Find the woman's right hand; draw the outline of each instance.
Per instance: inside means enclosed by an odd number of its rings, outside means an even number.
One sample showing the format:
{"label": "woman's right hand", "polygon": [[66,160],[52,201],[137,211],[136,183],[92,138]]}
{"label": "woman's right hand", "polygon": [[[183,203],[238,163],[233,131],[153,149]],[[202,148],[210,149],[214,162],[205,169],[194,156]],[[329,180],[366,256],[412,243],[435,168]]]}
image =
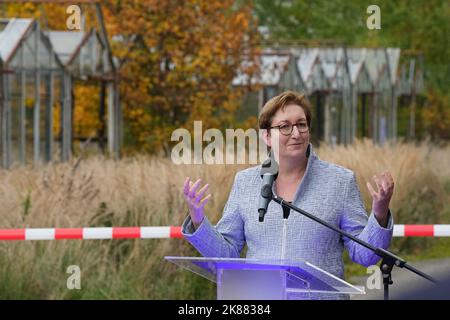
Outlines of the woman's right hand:
{"label": "woman's right hand", "polygon": [[185,198],[188,204],[190,217],[195,228],[197,229],[199,225],[200,225],[204,218],[204,207],[211,197],[211,193],[202,199],[203,196],[208,188],[208,184],[204,185],[201,189],[198,190],[202,179],[198,179],[194,184],[188,176],[184,183],[184,190],[183,188]]}

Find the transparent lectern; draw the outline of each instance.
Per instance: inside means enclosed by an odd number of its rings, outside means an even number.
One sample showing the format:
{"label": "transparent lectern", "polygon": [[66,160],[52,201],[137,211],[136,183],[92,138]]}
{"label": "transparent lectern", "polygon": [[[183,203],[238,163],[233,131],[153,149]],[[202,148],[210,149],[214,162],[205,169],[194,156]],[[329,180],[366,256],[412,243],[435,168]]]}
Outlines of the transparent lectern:
{"label": "transparent lectern", "polygon": [[217,300],[285,300],[310,299],[318,294],[332,295],[337,294],[365,294],[364,288],[354,286],[306,261],[290,260],[253,259],[233,258],[178,257],[177,257],[167,256],[165,259],[183,268],[201,276],[217,284]]}

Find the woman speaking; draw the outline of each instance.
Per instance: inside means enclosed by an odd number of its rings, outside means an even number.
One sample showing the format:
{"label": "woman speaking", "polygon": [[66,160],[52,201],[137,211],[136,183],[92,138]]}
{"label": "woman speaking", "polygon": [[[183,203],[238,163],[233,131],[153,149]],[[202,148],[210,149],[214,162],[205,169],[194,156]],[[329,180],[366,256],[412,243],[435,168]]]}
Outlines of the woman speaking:
{"label": "woman speaking", "polygon": [[[363,204],[354,173],[348,169],[322,160],[316,155],[310,142],[311,108],[305,96],[291,91],[287,91],[269,100],[264,106],[259,117],[259,127],[262,131],[264,140],[279,165],[278,176],[273,185],[274,194],[310,213],[377,247],[389,248],[393,231],[393,220],[389,208],[389,204],[394,188],[393,178],[388,171],[373,177],[377,190],[367,181],[367,187],[372,199],[372,210],[368,216]],[[258,206],[262,182],[260,174],[261,166],[256,166],[237,173],[220,221],[213,227],[204,213],[204,209],[211,195],[207,195],[208,184],[202,187],[202,180],[193,181],[186,177],[184,185],[184,194],[189,207],[189,215],[183,223],[182,232],[185,238],[205,257],[220,257],[239,258],[246,243],[247,247],[246,258],[305,260],[334,275],[343,279],[344,275],[343,250],[347,249],[352,260],[364,266],[376,265],[380,258],[371,251],[308,218],[296,213],[291,213],[284,223],[282,206],[273,201],[269,203],[264,222],[258,222]],[[316,294],[308,297],[314,299],[347,299],[346,295]]]}

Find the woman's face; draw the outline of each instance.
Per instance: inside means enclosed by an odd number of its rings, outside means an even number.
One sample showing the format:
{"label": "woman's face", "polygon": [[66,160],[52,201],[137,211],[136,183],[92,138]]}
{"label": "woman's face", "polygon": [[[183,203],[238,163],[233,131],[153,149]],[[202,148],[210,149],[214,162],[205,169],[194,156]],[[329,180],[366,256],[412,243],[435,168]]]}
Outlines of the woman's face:
{"label": "woman's face", "polygon": [[[272,148],[276,159],[279,161],[280,158],[284,159],[293,158],[300,158],[306,154],[306,150],[309,144],[309,129],[305,132],[300,132],[297,126],[293,126],[291,134],[284,135],[279,128],[273,128],[268,131],[268,135],[266,141],[267,145]],[[295,104],[290,104],[285,106],[284,110],[282,109],[278,110],[272,120],[271,127],[289,124],[293,125],[298,124],[304,128],[307,124],[307,120],[303,108]]]}

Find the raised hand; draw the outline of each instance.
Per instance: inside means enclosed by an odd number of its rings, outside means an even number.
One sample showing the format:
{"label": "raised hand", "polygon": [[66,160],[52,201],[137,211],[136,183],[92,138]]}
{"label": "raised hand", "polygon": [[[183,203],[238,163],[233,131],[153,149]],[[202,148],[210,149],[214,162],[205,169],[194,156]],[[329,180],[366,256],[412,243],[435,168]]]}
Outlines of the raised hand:
{"label": "raised hand", "polygon": [[195,182],[192,182],[188,176],[185,180],[183,189],[185,198],[188,204],[190,217],[195,228],[199,226],[203,220],[204,216],[204,207],[210,199],[211,195],[212,194],[208,194],[204,199],[203,197],[208,188],[208,184],[204,185],[201,189],[198,189],[201,183],[201,179],[199,179]]}
{"label": "raised hand", "polygon": [[388,219],[389,205],[394,189],[394,180],[388,170],[378,175],[374,175],[373,178],[377,187],[378,191],[375,191],[370,183],[371,182],[367,182],[367,187],[372,198],[372,209],[379,223],[384,226],[387,226]]}

